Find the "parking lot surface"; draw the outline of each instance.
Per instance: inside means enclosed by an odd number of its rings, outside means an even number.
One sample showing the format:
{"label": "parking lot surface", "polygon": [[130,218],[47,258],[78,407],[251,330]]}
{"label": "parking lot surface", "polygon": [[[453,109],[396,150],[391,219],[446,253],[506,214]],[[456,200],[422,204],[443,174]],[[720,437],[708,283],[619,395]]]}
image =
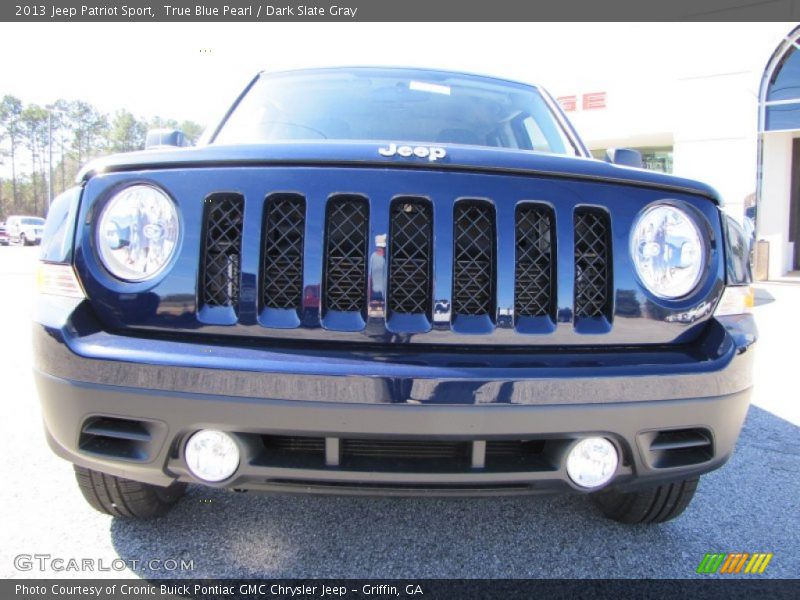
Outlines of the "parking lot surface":
{"label": "parking lot surface", "polygon": [[[3,441],[2,486],[3,543],[0,552],[0,576],[7,578],[50,577],[361,577],[468,578],[555,577],[696,577],[695,570],[706,552],[772,552],[774,556],[763,577],[796,577],[800,570],[798,515],[800,492],[800,407],[798,396],[797,341],[800,337],[800,282],[759,285],[756,313],[761,331],[757,362],[757,388],[734,458],[722,469],[703,477],[693,503],[682,517],[665,525],[628,527],[604,520],[585,498],[574,496],[546,496],[468,499],[315,497],[237,494],[191,487],[187,496],[167,517],[147,523],[126,522],[98,514],[86,505],[74,482],[70,465],[54,456],[46,446],[31,371],[30,324],[37,248],[0,247],[0,385],[4,417],[0,426]],[[94,571],[55,571],[49,559],[93,559]],[[51,555],[43,570],[35,560],[28,571],[18,555]],[[191,571],[166,570],[166,560],[192,561]]]}

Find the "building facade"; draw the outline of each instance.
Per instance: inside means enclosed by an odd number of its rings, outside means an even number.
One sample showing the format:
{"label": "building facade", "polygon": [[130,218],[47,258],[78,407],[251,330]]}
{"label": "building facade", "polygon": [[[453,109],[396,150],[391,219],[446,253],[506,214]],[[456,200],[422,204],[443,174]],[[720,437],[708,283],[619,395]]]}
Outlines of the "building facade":
{"label": "building facade", "polygon": [[[800,269],[800,27],[790,24],[751,24],[745,39],[732,39],[725,35],[710,36],[701,57],[672,64],[666,79],[654,78],[652,72],[609,84],[604,89],[558,90],[559,100],[595,155],[602,158],[608,148],[629,147],[640,150],[646,167],[707,182],[715,187],[725,200],[726,210],[762,243],[757,244],[761,277],[778,278]],[[659,68],[657,61],[652,69],[657,73]]]}

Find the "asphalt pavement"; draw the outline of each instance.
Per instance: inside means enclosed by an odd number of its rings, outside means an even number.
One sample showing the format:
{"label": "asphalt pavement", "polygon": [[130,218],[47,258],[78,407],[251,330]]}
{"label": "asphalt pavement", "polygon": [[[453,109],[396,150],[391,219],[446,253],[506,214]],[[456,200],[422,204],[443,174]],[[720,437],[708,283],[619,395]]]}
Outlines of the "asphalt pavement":
{"label": "asphalt pavement", "polygon": [[[95,512],[85,503],[74,482],[70,465],[52,454],[45,443],[31,371],[30,324],[37,248],[0,247],[0,387],[3,406],[0,510],[3,516],[0,577],[267,577],[271,578],[364,577],[389,578],[653,577],[676,578],[696,577],[695,570],[706,552],[770,552],[774,555],[763,577],[797,577],[800,572],[799,510],[800,502],[800,403],[798,399],[797,341],[800,337],[800,282],[760,285],[756,311],[761,331],[757,362],[757,389],[734,457],[725,467],[702,478],[693,503],[678,520],[657,526],[625,526],[605,520],[583,496],[548,496],[467,499],[282,496],[220,492],[196,486],[166,518],[144,523],[119,521]],[[91,559],[95,571],[69,570],[69,559]],[[191,562],[191,570],[182,571],[169,560]]]}

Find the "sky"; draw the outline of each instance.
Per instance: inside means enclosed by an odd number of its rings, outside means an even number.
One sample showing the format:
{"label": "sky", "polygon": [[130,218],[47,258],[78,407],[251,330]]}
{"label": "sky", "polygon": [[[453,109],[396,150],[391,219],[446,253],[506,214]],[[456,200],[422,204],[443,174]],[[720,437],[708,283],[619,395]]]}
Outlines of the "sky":
{"label": "sky", "polygon": [[[632,84],[658,86],[680,77],[705,74],[708,69],[724,70],[726,62],[739,68],[744,64],[765,65],[776,40],[792,28],[792,24],[702,24],[680,23],[651,24],[415,23],[106,23],[2,23],[0,29],[0,95],[14,94],[27,103],[47,104],[58,98],[87,100],[108,113],[124,107],[140,117],[160,116],[208,124],[218,117],[257,71],[340,65],[399,65],[455,69],[489,74],[543,85],[555,94]],[[709,44],[708,40],[730,39],[730,45]]]}

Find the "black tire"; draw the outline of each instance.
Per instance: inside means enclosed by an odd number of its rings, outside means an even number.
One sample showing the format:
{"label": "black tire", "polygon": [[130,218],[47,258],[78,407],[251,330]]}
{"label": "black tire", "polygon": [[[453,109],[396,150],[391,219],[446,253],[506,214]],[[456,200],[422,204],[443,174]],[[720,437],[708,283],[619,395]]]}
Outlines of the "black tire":
{"label": "black tire", "polygon": [[102,473],[75,465],[74,469],[77,482],[86,501],[99,512],[126,519],[149,519],[165,515],[185,492],[186,484],[177,482],[168,487],[161,487],[114,476]]}
{"label": "black tire", "polygon": [[626,524],[649,524],[666,522],[679,516],[687,507],[693,498],[699,481],[699,477],[631,492],[622,492],[612,489],[594,494],[593,500],[607,518]]}

